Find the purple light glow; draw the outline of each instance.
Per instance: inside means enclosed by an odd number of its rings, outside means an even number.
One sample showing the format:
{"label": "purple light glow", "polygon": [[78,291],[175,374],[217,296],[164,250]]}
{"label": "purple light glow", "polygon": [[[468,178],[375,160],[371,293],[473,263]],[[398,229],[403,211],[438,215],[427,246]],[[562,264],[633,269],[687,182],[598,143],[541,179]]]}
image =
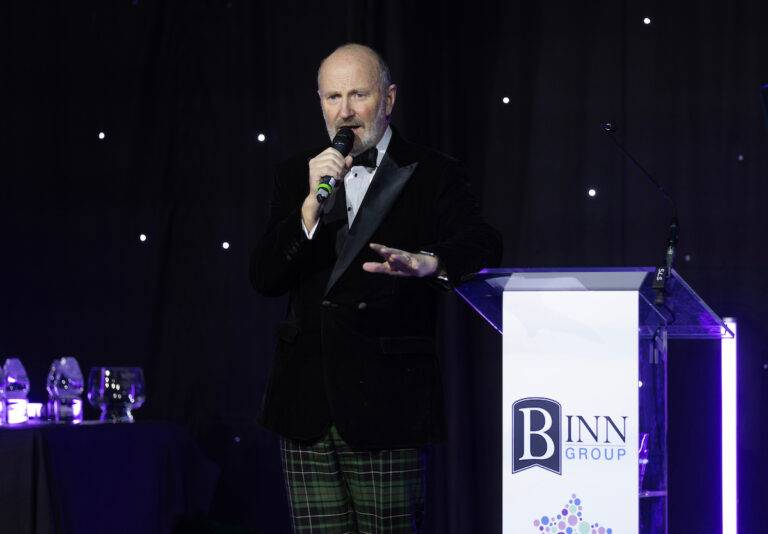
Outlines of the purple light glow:
{"label": "purple light glow", "polygon": [[725,317],[724,322],[727,328],[722,328],[721,354],[722,438],[722,534],[737,534],[738,530],[737,511],[737,325],[735,319]]}
{"label": "purple light glow", "polygon": [[42,413],[42,403],[28,403],[27,408],[27,414],[28,418],[40,418]]}
{"label": "purple light glow", "polygon": [[7,420],[9,424],[20,424],[28,421],[27,409],[28,399],[7,399]]}
{"label": "purple light glow", "polygon": [[82,399],[78,398],[72,400],[72,411],[74,420],[78,422],[82,421],[83,417],[82,404]]}

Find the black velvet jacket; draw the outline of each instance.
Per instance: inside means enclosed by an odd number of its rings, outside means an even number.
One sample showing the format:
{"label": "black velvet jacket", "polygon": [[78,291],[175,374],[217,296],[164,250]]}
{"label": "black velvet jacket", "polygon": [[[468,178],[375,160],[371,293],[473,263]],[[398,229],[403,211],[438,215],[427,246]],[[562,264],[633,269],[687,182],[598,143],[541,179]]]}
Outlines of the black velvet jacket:
{"label": "black velvet jacket", "polygon": [[262,425],[286,437],[306,441],[320,436],[333,421],[343,438],[356,449],[412,447],[442,441],[446,437],[440,371],[435,351],[436,285],[428,279],[395,277],[364,272],[362,263],[382,259],[367,246],[372,242],[413,252],[430,251],[439,256],[452,284],[483,268],[497,266],[501,255],[501,236],[485,222],[465,180],[463,169],[458,162],[437,152],[408,144],[394,130],[389,147],[372,181],[351,228],[348,229],[343,187],[328,200],[312,240],[307,239],[301,227],[301,205],[308,192],[308,160],[314,153],[290,160],[278,169],[266,230],[251,257],[250,274],[253,286],[266,297],[291,293],[286,319],[277,327],[278,347],[258,418]]}

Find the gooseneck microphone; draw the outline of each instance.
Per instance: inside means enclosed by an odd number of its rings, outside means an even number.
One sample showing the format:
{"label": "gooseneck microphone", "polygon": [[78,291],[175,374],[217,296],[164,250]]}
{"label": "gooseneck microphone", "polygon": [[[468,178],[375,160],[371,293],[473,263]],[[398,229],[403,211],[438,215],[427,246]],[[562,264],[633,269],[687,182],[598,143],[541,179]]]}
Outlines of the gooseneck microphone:
{"label": "gooseneck microphone", "polygon": [[609,123],[601,124],[602,129],[612,143],[616,148],[652,185],[672,206],[672,215],[666,247],[665,260],[663,265],[656,268],[652,287],[656,292],[656,296],[655,303],[660,306],[664,304],[665,289],[666,283],[670,277],[676,253],[678,239],[679,227],[676,205],[671,197],[658,182],[655,181],[650,175],[624,148],[615,138],[614,135],[617,130],[616,125]]}
{"label": "gooseneck microphone", "polygon": [[[332,141],[332,147],[338,151],[345,158],[350,152],[354,143],[355,135],[351,128],[343,127],[338,130]],[[324,176],[318,186],[316,192],[316,196],[318,203],[322,204],[332,193],[337,182],[332,176]]]}

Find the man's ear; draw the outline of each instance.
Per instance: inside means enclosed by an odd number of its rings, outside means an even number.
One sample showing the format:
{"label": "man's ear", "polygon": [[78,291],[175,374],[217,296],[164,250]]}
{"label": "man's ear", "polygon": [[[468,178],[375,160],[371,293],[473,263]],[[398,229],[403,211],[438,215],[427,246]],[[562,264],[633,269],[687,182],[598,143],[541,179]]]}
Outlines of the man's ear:
{"label": "man's ear", "polygon": [[390,117],[396,100],[397,88],[396,84],[392,84],[387,88],[386,99],[386,107],[385,109],[387,118]]}

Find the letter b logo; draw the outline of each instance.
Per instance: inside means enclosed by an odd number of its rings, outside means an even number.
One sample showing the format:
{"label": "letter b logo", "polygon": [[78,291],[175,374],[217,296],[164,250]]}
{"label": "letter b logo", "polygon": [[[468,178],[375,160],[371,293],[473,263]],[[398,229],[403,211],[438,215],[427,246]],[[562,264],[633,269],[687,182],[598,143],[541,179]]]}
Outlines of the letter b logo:
{"label": "letter b logo", "polygon": [[553,400],[544,398],[525,398],[514,402],[512,409],[512,472],[515,473],[536,466],[538,466],[561,475],[561,407],[559,403]]}

